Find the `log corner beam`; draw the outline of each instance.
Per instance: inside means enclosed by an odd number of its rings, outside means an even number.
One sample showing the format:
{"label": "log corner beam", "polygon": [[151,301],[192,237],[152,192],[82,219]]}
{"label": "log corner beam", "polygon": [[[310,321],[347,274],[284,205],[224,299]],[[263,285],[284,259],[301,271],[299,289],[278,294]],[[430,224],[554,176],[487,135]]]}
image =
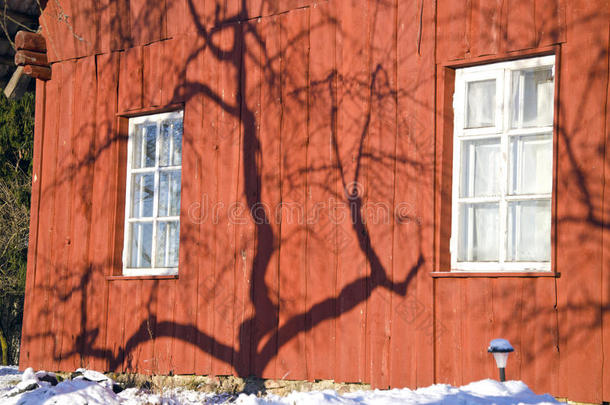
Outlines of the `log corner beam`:
{"label": "log corner beam", "polygon": [[37,79],[46,81],[51,79],[52,75],[51,67],[48,62],[47,53],[46,40],[41,34],[24,31],[19,31],[15,37],[15,43],[17,50],[15,57],[15,64],[20,67],[23,67],[23,73]]}
{"label": "log corner beam", "polygon": [[50,66],[25,65],[23,68],[23,72],[33,78],[45,81],[51,80],[52,76],[52,71]]}
{"label": "log corner beam", "polygon": [[49,66],[47,55],[46,53],[37,52],[24,50],[18,50],[15,55],[14,59],[14,63],[18,66],[32,65],[43,66]]}
{"label": "log corner beam", "polygon": [[36,33],[21,30],[16,33],[15,40],[15,45],[18,50],[23,50],[37,52],[42,53],[46,53],[47,49],[46,45],[46,41],[43,35]]}

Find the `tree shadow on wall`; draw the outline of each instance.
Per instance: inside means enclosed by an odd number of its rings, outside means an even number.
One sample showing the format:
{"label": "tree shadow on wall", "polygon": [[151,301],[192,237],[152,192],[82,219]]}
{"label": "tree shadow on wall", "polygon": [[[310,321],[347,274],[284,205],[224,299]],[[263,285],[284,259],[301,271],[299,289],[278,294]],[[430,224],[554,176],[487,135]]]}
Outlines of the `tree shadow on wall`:
{"label": "tree shadow on wall", "polygon": [[[330,321],[333,336],[345,339],[330,350],[373,360],[379,343],[388,369],[391,320],[402,316],[407,328],[416,329],[412,314],[396,311],[413,293],[418,273],[432,271],[432,253],[424,239],[433,239],[433,196],[435,170],[434,127],[420,117],[435,120],[434,99],[421,94],[436,91],[428,83],[435,78],[432,43],[421,25],[409,28],[414,40],[408,57],[421,58],[419,68],[406,87],[398,86],[397,55],[400,34],[382,29],[387,17],[395,14],[398,2],[370,1],[366,12],[343,9],[342,20],[365,23],[367,35],[344,29],[348,23],[336,20],[335,6],[305,7],[290,11],[278,9],[274,2],[260,1],[260,10],[249,10],[250,1],[243,0],[233,15],[219,5],[202,19],[198,2],[187,0],[185,14],[194,27],[179,75],[183,80],[169,99],[185,102],[185,123],[193,113],[201,114],[201,138],[185,135],[183,149],[200,176],[182,175],[183,191],[211,188],[206,194],[213,202],[242,203],[238,220],[221,216],[218,223],[191,217],[189,207],[183,207],[181,218],[181,274],[198,269],[195,310],[179,321],[175,315],[186,298],[176,296],[171,318],[158,313],[167,292],[161,281],[151,282],[150,294],[138,289],[139,307],[123,315],[108,313],[108,328],[114,327],[110,317],[117,315],[124,331],[117,343],[102,327],[91,327],[92,277],[108,268],[107,258],[96,258],[77,271],[61,256],[43,257],[37,261],[51,263],[58,277],[42,288],[47,301],[57,300],[59,306],[43,308],[46,325],[41,334],[26,333],[29,340],[53,338],[55,369],[67,358],[86,366],[101,358],[110,370],[132,370],[167,373],[202,369],[214,374],[267,375],[290,378],[318,378],[304,336]],[[74,180],[80,172],[91,172],[100,155],[124,140],[112,135],[59,173],[40,198],[53,198],[59,186],[70,183],[89,217],[91,184]],[[67,331],[69,321],[51,311],[67,310],[78,296],[79,320],[76,334]],[[176,345],[193,346],[187,366],[172,363],[174,343],[164,343],[163,338],[172,338]],[[574,220],[606,230],[608,216],[592,210],[593,217],[559,218],[558,222]],[[377,378],[370,369],[344,373],[332,359],[338,374],[328,371],[330,379],[341,373],[359,379]],[[594,204],[583,172],[578,183],[584,204]],[[433,346],[436,338],[433,312],[429,313],[430,330],[418,331]],[[558,135],[570,157],[572,149],[568,135],[574,128],[559,128]],[[301,356],[305,371],[291,372],[290,356]],[[155,24],[144,12],[135,18],[134,27]],[[75,134],[95,132],[97,123],[85,122]],[[128,45],[132,39],[120,30],[125,24],[112,22]],[[130,305],[130,291],[123,290],[123,305]],[[318,36],[328,40],[329,52],[325,53]],[[577,157],[569,159],[579,179]],[[420,13],[424,19],[434,18],[426,13],[422,2]],[[185,251],[184,246],[196,247],[198,255]],[[333,204],[318,210],[316,201]],[[531,317],[549,315],[532,309]],[[327,270],[334,273],[327,278],[318,274]],[[549,333],[550,345],[560,338]],[[204,352],[209,366],[200,366]],[[346,358],[343,364],[354,364],[357,360]],[[156,364],[141,363],[150,356]],[[289,209],[296,206],[298,220]],[[314,213],[315,221],[302,220]],[[315,286],[317,280],[330,285]],[[416,111],[405,117],[404,110]]]}

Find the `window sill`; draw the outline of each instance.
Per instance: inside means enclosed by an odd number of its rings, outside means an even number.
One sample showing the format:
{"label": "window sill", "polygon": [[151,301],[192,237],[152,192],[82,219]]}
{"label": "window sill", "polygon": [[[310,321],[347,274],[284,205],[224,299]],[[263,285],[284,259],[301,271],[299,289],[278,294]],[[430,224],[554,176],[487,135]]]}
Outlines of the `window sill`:
{"label": "window sill", "polygon": [[178,279],[178,275],[149,275],[129,276],[118,275],[116,276],[106,276],[106,280],[110,281],[125,280],[159,280]]}
{"label": "window sill", "polygon": [[541,277],[552,278],[560,278],[561,273],[545,271],[525,272],[477,272],[455,271],[451,271],[449,272],[433,272],[429,273],[431,277],[436,278],[497,278],[506,277],[529,278],[537,278]]}

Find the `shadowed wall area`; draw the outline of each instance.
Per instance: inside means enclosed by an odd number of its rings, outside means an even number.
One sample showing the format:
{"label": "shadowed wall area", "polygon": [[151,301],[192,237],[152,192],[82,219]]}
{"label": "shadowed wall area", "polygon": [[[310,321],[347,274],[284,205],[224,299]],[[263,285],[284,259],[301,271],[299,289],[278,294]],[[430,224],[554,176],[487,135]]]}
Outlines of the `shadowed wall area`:
{"label": "shadowed wall area", "polygon": [[[497,375],[494,363],[485,346],[494,337],[508,338],[517,350],[509,359],[506,378],[524,380],[533,390],[581,401],[610,401],[609,317],[608,170],[608,63],[610,12],[608,2],[584,0],[439,1],[187,0],[49,0],[40,19],[54,78],[37,84],[35,150],[26,303],[20,366],[51,370],[93,369],[170,374],[211,374],[371,383],[376,387],[426,386],[436,382],[460,384]],[[454,68],[471,64],[551,53],[556,55],[558,88],[555,125],[552,260],[553,272],[545,275],[494,274],[467,278],[448,273],[451,206],[452,98]],[[128,115],[184,109],[179,277],[121,277],[123,239]]]}

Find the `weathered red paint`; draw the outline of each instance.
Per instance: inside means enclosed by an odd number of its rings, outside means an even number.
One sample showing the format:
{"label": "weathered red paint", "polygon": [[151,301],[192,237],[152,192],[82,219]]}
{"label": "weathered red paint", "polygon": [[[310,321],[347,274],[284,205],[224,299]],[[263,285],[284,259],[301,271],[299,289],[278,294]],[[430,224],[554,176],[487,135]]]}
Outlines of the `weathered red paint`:
{"label": "weathered red paint", "polygon": [[[522,379],[536,391],[588,402],[610,401],[609,332],[608,174],[610,169],[608,66],[610,11],[607,2],[584,0],[439,1],[233,0],[229,2],[169,0],[156,4],[145,0],[97,1],[49,1],[42,18],[53,79],[37,85],[34,181],[21,367],[69,370],[81,365],[95,369],[155,373],[238,374],[271,378],[367,381],[378,387],[425,386],[435,382],[459,384],[497,375],[493,361],[484,348],[492,337],[507,337],[517,349],[509,359],[506,377]],[[553,268],[561,277],[484,274],[458,277],[443,273],[449,269],[453,74],[456,67],[549,53],[557,54],[556,167],[553,212]],[[127,122],[126,116],[184,107],[184,144],[179,278],[121,278]],[[391,207],[388,220],[373,218],[375,203]]]}

